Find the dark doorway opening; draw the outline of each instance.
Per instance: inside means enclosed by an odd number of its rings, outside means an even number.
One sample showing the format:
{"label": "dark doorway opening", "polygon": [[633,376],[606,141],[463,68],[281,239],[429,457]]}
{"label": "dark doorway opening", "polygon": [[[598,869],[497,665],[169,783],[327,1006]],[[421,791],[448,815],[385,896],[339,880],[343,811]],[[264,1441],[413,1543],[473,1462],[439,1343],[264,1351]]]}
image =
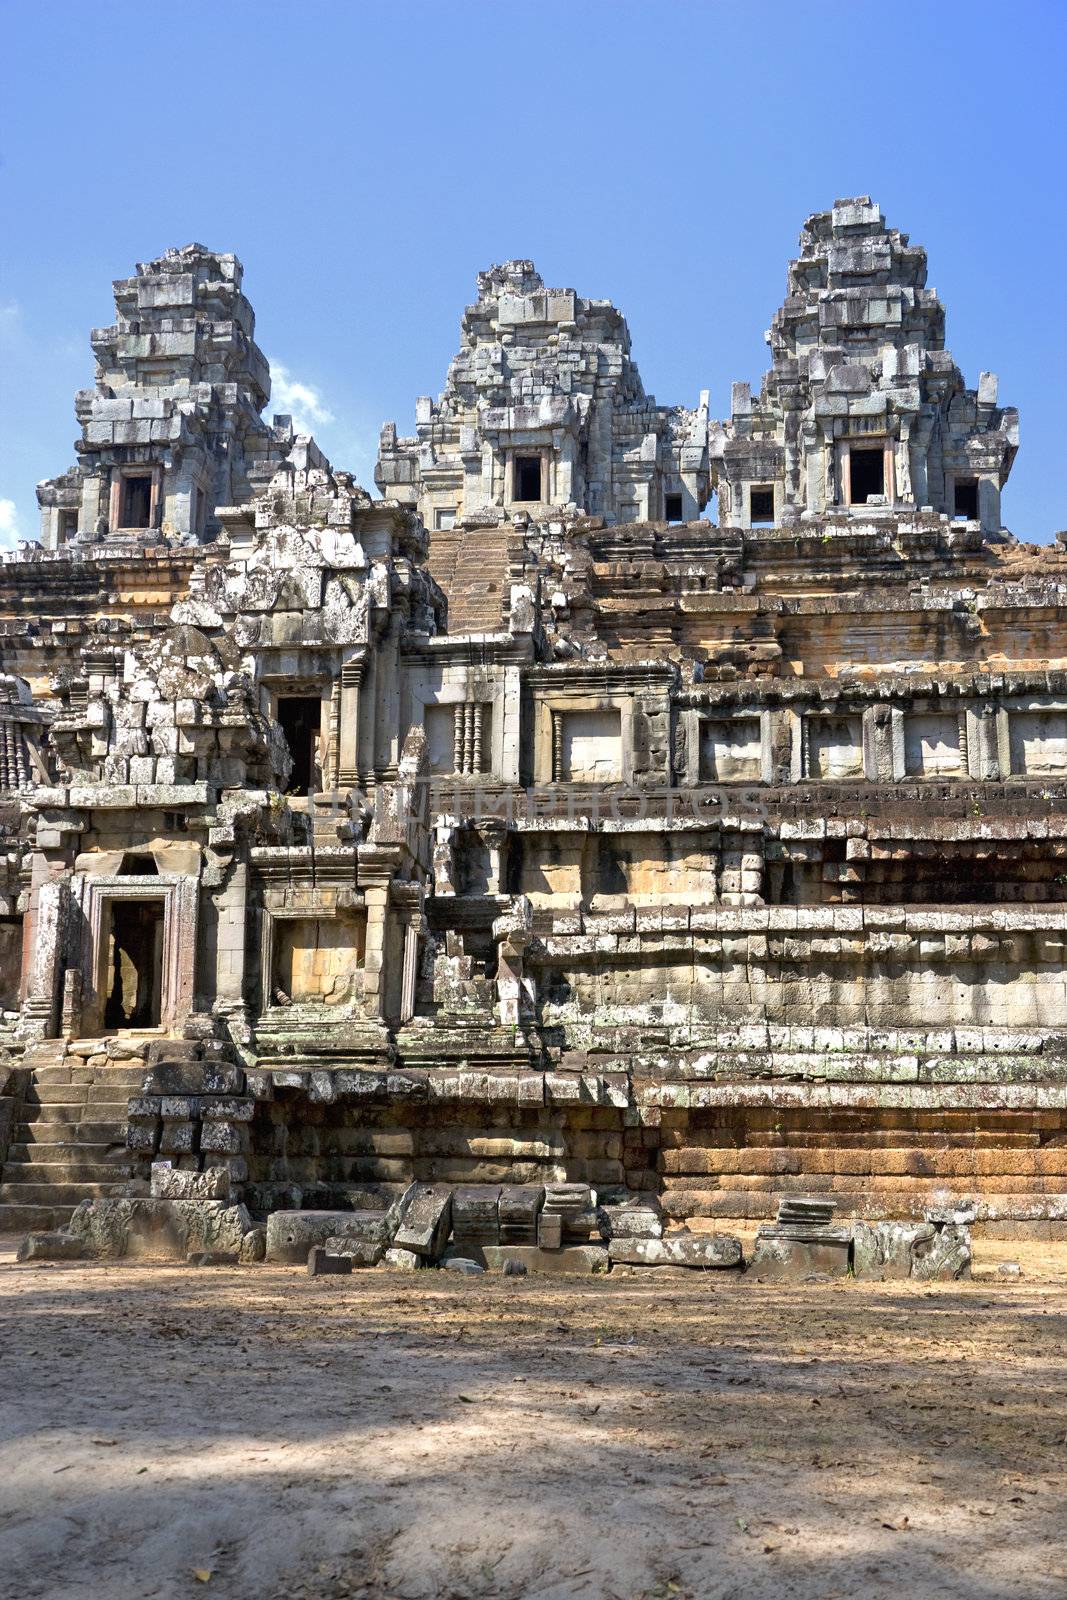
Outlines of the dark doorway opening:
{"label": "dark doorway opening", "polygon": [[321,699],[317,696],[285,696],[278,699],[278,719],[286,739],[293,763],[288,788],[289,793],[306,796],[312,788],[321,788],[321,774],[318,769],[318,744],[321,726]]}
{"label": "dark doorway opening", "polygon": [[516,456],[514,460],[514,500],[522,502],[540,502],[542,498],[541,475],[541,458],[537,456]]}
{"label": "dark doorway opening", "polygon": [[145,900],[122,899],[111,902],[111,924],[108,948],[107,989],[104,1017],[105,1028],[151,1028],[159,1026],[161,1019],[164,911],[163,900],[156,898]]}
{"label": "dark doorway opening", "polygon": [[152,479],[149,475],[143,476],[127,476],[123,482],[122,527],[132,529],[148,529],[150,524]]}
{"label": "dark doorway opening", "polygon": [[773,524],[775,512],[774,503],[774,487],[751,487],[750,492],[750,521],[753,525],[762,524]]}
{"label": "dark doorway opening", "polygon": [[978,516],[978,483],[976,479],[964,479],[955,481],[954,488],[954,517],[976,520]]}
{"label": "dark doorway opening", "polygon": [[863,504],[872,496],[881,496],[885,493],[884,472],[884,453],[880,447],[876,449],[852,449],[850,456],[850,498],[852,504]]}
{"label": "dark doorway opening", "polygon": [[670,523],[680,523],[683,519],[683,496],[679,493],[666,493],[665,498],[665,520]]}

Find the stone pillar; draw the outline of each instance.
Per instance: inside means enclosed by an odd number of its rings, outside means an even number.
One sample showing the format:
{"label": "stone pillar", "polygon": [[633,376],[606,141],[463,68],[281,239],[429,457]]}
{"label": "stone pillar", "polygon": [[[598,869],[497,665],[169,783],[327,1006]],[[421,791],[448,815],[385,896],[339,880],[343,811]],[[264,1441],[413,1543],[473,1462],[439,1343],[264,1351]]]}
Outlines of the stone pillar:
{"label": "stone pillar", "polygon": [[984,475],[978,479],[978,513],[982,531],[988,533],[997,533],[1001,527],[1001,496],[1000,487],[994,479]]}
{"label": "stone pillar", "polygon": [[360,700],[365,658],[361,655],[342,663],[340,682],[339,739],[337,769],[337,786],[343,788],[356,788],[361,786],[361,772],[359,754],[360,724]]}
{"label": "stone pillar", "polygon": [[[32,1038],[56,1037],[58,992],[70,896],[68,882],[47,878],[38,881],[31,891],[30,911],[25,920],[25,946],[24,967],[25,997],[22,1010],[23,1032]],[[34,876],[38,871],[38,861],[34,860]],[[41,867],[47,873],[47,865],[41,861]]]}
{"label": "stone pillar", "polygon": [[[230,1019],[231,1026],[243,1027],[247,1021],[246,978],[248,864],[242,861],[234,863],[227,886],[216,899],[217,921],[217,958],[215,996],[213,1011]],[[268,995],[270,976],[268,972],[264,977],[264,993]]]}

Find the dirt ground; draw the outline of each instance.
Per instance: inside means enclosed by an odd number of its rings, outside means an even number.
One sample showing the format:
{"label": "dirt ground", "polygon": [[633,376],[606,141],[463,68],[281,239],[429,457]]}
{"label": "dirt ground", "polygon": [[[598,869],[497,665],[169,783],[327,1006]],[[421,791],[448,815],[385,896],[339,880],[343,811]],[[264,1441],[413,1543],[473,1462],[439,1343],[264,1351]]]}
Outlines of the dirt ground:
{"label": "dirt ground", "polygon": [[[814,1283],[778,1288],[723,1273],[661,1279],[532,1279],[376,1272],[310,1281],[298,1268],[14,1264],[10,1250],[0,1258],[0,1596],[57,1600],[126,1600],[204,1595],[237,1600],[416,1600],[426,1596],[676,1600],[877,1600],[1067,1596],[1067,1247],[979,1245],[975,1279],[961,1285]],[[1022,1263],[1018,1279],[995,1272],[1005,1256]]]}

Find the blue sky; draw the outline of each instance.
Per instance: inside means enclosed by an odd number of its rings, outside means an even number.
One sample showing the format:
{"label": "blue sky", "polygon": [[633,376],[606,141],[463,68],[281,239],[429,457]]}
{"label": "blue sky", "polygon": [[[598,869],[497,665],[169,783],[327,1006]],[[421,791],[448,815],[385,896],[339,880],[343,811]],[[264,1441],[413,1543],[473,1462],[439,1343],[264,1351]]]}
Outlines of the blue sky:
{"label": "blue sky", "polygon": [[526,6],[477,0],[384,4],[352,0],[184,0],[178,9],[119,0],[2,0],[0,70],[0,534],[37,535],[34,483],[73,462],[73,391],[93,381],[89,328],[112,321],[110,282],[169,247],[195,240],[240,255],[261,345],[276,369],[272,409],[302,413],[333,460],[370,486],[379,425],[390,418],[412,432],[416,395],[440,392],[478,269],[512,256],[531,256],[548,282],[613,300],[627,316],[645,387],[663,402],[691,403],[709,387],[714,415],[726,415],[732,379],[759,380],[767,361],[763,342],[804,217],[847,194],[872,193],[889,221],[928,247],[931,281],[948,306],[948,342],[970,385],[983,367],[1000,373],[1002,402],[1020,406],[1022,446],[1004,501],[1005,520],[1021,538],[1046,540],[1067,523],[1063,483],[1066,4],[841,0],[836,4],[548,1]]}

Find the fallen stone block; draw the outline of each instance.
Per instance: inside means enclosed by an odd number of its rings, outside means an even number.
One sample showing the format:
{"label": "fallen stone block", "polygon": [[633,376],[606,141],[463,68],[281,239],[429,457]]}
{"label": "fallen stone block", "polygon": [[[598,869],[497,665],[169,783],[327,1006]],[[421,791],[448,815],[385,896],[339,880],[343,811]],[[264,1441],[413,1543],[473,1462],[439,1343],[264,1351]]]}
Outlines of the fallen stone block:
{"label": "fallen stone block", "polygon": [[386,1250],[382,1259],[385,1265],[395,1270],[404,1271],[412,1271],[423,1267],[427,1262],[422,1256],[411,1250],[394,1246]]}
{"label": "fallen stone block", "polygon": [[225,1167],[210,1168],[202,1172],[185,1171],[174,1168],[170,1163],[157,1161],[151,1165],[151,1197],[162,1199],[213,1200],[229,1201],[231,1194],[231,1175]]}
{"label": "fallen stone block", "polygon": [[463,1275],[482,1275],[486,1269],[471,1259],[462,1257],[452,1257],[443,1263],[444,1269]]}
{"label": "fallen stone block", "polygon": [[737,1238],[727,1235],[680,1234],[661,1238],[613,1238],[607,1248],[611,1261],[631,1265],[658,1266],[680,1266],[692,1269],[710,1269],[739,1268],[742,1263],[742,1246]]}
{"label": "fallen stone block", "polygon": [[198,1267],[237,1266],[241,1261],[240,1252],[222,1251],[191,1252],[186,1259],[188,1266]]}
{"label": "fallen stone block", "polygon": [[853,1225],[853,1243],[852,1260],[854,1277],[879,1281],[902,1280],[911,1277],[917,1253],[932,1246],[936,1235],[933,1225],[928,1223],[884,1222],[874,1224],[859,1222]]}
{"label": "fallen stone block", "polygon": [[331,1235],[324,1242],[325,1249],[332,1255],[343,1256],[349,1260],[353,1267],[371,1267],[376,1265],[383,1259],[386,1249],[386,1243],[382,1238],[364,1237],[349,1233],[341,1235]]}
{"label": "fallen stone block", "polygon": [[970,1230],[965,1227],[944,1226],[938,1229],[931,1246],[917,1251],[913,1261],[912,1276],[918,1279],[946,1281],[971,1277],[972,1253]]}
{"label": "fallen stone block", "polygon": [[110,1258],[151,1257],[184,1261],[191,1252],[221,1250],[239,1253],[244,1236],[253,1226],[245,1205],[228,1205],[216,1200],[147,1198],[112,1198],[84,1201],[76,1208],[67,1230],[82,1239],[90,1253]]}
{"label": "fallen stone block", "polygon": [[307,1258],[307,1272],[309,1277],[352,1274],[353,1266],[352,1256],[347,1255],[338,1255],[330,1253],[327,1248],[321,1245],[315,1245],[309,1250]]}
{"label": "fallen stone block", "polygon": [[449,1187],[434,1185],[418,1185],[406,1207],[402,1222],[393,1237],[394,1246],[434,1260],[441,1254],[447,1242],[452,1224],[452,1192]]}
{"label": "fallen stone block", "polygon": [[850,1228],[781,1228],[766,1225],[759,1229],[749,1271],[757,1277],[796,1280],[813,1275],[845,1276],[849,1268],[852,1233]]}
{"label": "fallen stone block", "polygon": [[615,1239],[657,1239],[663,1236],[664,1228],[663,1213],[657,1204],[640,1202],[617,1205],[601,1205],[596,1212],[600,1235],[609,1241]]}
{"label": "fallen stone block", "polygon": [[268,1217],[266,1225],[265,1258],[270,1263],[305,1264],[311,1246],[324,1244],[332,1236],[366,1237],[359,1233],[360,1219],[367,1215],[380,1230],[383,1213],[353,1213],[345,1210],[310,1210],[275,1211]]}
{"label": "fallen stone block", "polygon": [[562,1218],[558,1213],[546,1214],[542,1211],[538,1221],[538,1246],[541,1251],[559,1251],[562,1246]]}
{"label": "fallen stone block", "polygon": [[16,1262],[41,1260],[54,1261],[87,1259],[89,1252],[83,1239],[69,1233],[58,1231],[47,1231],[28,1234],[21,1242],[16,1253]]}
{"label": "fallen stone block", "polygon": [[529,1271],[526,1263],[510,1255],[503,1263],[502,1272],[504,1276],[515,1277],[525,1277]]}
{"label": "fallen stone block", "polygon": [[503,1271],[505,1262],[512,1261],[523,1265],[528,1272],[553,1275],[605,1273],[611,1269],[608,1251],[602,1244],[592,1245],[568,1245],[558,1249],[544,1250],[537,1246],[483,1246],[481,1252],[487,1268],[494,1271]]}
{"label": "fallen stone block", "polygon": [[240,1250],[240,1260],[242,1264],[262,1263],[265,1257],[266,1241],[266,1229],[260,1225],[249,1230],[242,1239]]}

